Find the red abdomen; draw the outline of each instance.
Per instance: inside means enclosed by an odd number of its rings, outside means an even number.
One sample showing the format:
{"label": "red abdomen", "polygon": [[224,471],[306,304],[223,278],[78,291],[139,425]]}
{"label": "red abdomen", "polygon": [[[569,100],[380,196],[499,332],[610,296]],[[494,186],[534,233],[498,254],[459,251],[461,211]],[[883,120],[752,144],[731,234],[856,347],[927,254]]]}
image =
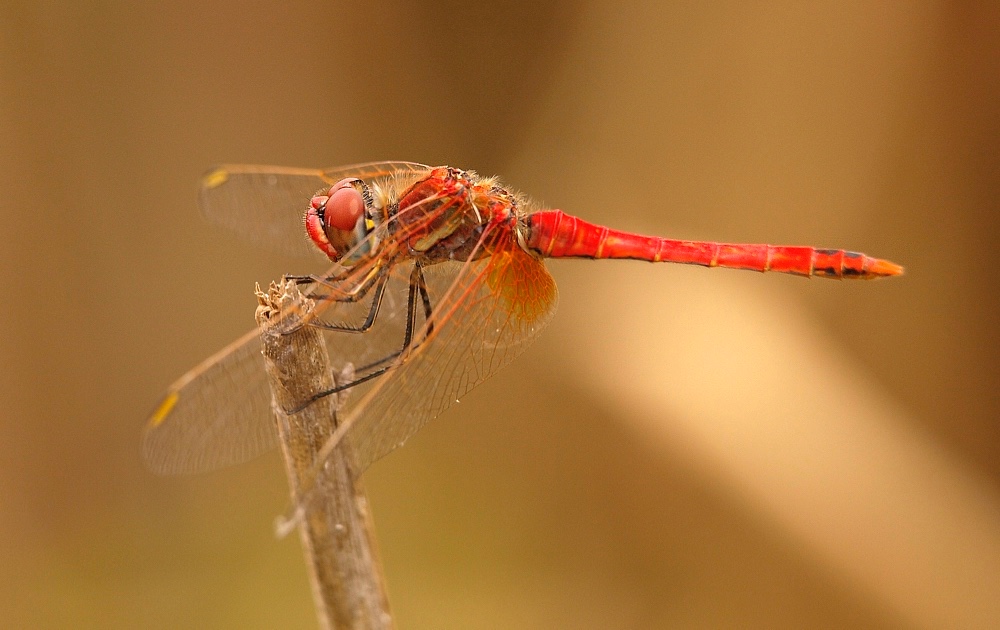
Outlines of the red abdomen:
{"label": "red abdomen", "polygon": [[804,246],[777,246],[762,244],[738,244],[677,240],[627,233],[589,223],[559,210],[535,212],[528,217],[529,234],[526,240],[527,247],[544,257],[624,258],[657,262],[672,262],[758,271],[833,278],[859,278],[868,279],[902,274],[903,268],[894,263],[855,252],[836,249],[822,249]]}

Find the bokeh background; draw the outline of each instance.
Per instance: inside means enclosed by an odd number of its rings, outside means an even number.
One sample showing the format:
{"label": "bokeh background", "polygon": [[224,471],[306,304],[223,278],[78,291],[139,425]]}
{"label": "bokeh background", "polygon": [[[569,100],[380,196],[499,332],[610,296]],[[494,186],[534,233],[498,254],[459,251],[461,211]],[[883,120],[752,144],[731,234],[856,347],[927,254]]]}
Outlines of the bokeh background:
{"label": "bokeh background", "polygon": [[528,353],[366,473],[394,613],[400,628],[1000,628],[1000,477],[996,246],[1000,181],[1000,5],[990,1],[622,3],[607,0],[298,2],[14,2],[0,5],[0,267],[4,281],[0,323],[0,626],[15,628],[311,628],[316,623],[297,539],[274,540],[271,523],[287,506],[287,487],[277,455],[197,478],[158,478],[143,470],[137,445],[142,424],[169,381],[253,325],[253,283],[322,268],[261,252],[201,220],[195,203],[199,175],[218,161],[318,167],[389,158],[451,164],[494,174],[549,204],[616,227],[687,238],[848,247],[906,264],[905,278],[871,283],[844,283],[631,262],[554,261],[562,300],[555,321]]}

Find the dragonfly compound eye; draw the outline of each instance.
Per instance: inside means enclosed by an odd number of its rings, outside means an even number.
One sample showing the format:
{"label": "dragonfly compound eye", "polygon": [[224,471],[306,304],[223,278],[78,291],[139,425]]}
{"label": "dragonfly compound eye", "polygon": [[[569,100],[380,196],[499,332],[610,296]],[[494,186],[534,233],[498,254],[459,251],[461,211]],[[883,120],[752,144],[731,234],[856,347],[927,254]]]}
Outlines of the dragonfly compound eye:
{"label": "dragonfly compound eye", "polygon": [[364,219],[367,207],[366,188],[363,182],[356,178],[349,178],[337,182],[324,195],[322,191],[312,198],[305,222],[307,231],[311,239],[331,260],[336,261],[360,242],[367,234]]}
{"label": "dragonfly compound eye", "polygon": [[362,194],[355,185],[356,179],[347,179],[340,182],[331,188],[328,201],[326,203],[324,221],[327,227],[344,231],[352,231],[365,211],[365,201]]}

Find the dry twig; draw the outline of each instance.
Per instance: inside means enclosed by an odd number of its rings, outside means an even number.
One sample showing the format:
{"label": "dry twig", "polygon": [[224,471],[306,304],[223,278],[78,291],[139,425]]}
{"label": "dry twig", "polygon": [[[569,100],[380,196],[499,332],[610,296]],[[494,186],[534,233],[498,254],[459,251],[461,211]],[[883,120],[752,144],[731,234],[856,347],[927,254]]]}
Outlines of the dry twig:
{"label": "dry twig", "polygon": [[[310,577],[321,629],[392,629],[392,624],[367,499],[345,451],[339,448],[327,461],[309,494],[318,498],[308,501],[299,529]],[[325,342],[320,331],[312,326],[295,326],[312,309],[313,303],[303,296],[292,281],[271,285],[266,295],[258,289],[257,321],[261,331],[266,366],[273,395],[275,417],[293,502],[298,500],[300,490],[317,468],[316,456],[336,427],[338,396],[325,396],[294,415],[285,414],[284,409],[294,409],[314,393],[335,387]]]}

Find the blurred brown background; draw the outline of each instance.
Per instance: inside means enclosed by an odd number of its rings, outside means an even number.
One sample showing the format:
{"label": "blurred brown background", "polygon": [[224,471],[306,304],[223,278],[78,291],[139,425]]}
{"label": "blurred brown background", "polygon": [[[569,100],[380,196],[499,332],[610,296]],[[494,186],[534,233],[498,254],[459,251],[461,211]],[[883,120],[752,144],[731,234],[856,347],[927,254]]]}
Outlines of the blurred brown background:
{"label": "blurred brown background", "polygon": [[274,541],[271,523],[288,501],[278,456],[197,478],[156,478],[138,460],[139,429],[167,383],[253,324],[253,282],[321,270],[258,251],[201,220],[195,203],[198,176],[217,161],[322,166],[394,158],[494,172],[542,201],[617,227],[689,238],[849,247],[904,263],[907,277],[875,283],[840,283],[627,262],[556,261],[549,265],[561,286],[560,313],[532,350],[366,474],[398,628],[1000,628],[1000,439],[998,435],[997,277],[991,261],[998,231],[1000,13],[995,2],[623,4],[606,0],[507,3],[383,0],[370,3],[118,2],[5,2],[0,10],[0,262],[5,282],[0,334],[0,618],[4,627],[175,628],[311,628],[315,621],[297,540]]}

